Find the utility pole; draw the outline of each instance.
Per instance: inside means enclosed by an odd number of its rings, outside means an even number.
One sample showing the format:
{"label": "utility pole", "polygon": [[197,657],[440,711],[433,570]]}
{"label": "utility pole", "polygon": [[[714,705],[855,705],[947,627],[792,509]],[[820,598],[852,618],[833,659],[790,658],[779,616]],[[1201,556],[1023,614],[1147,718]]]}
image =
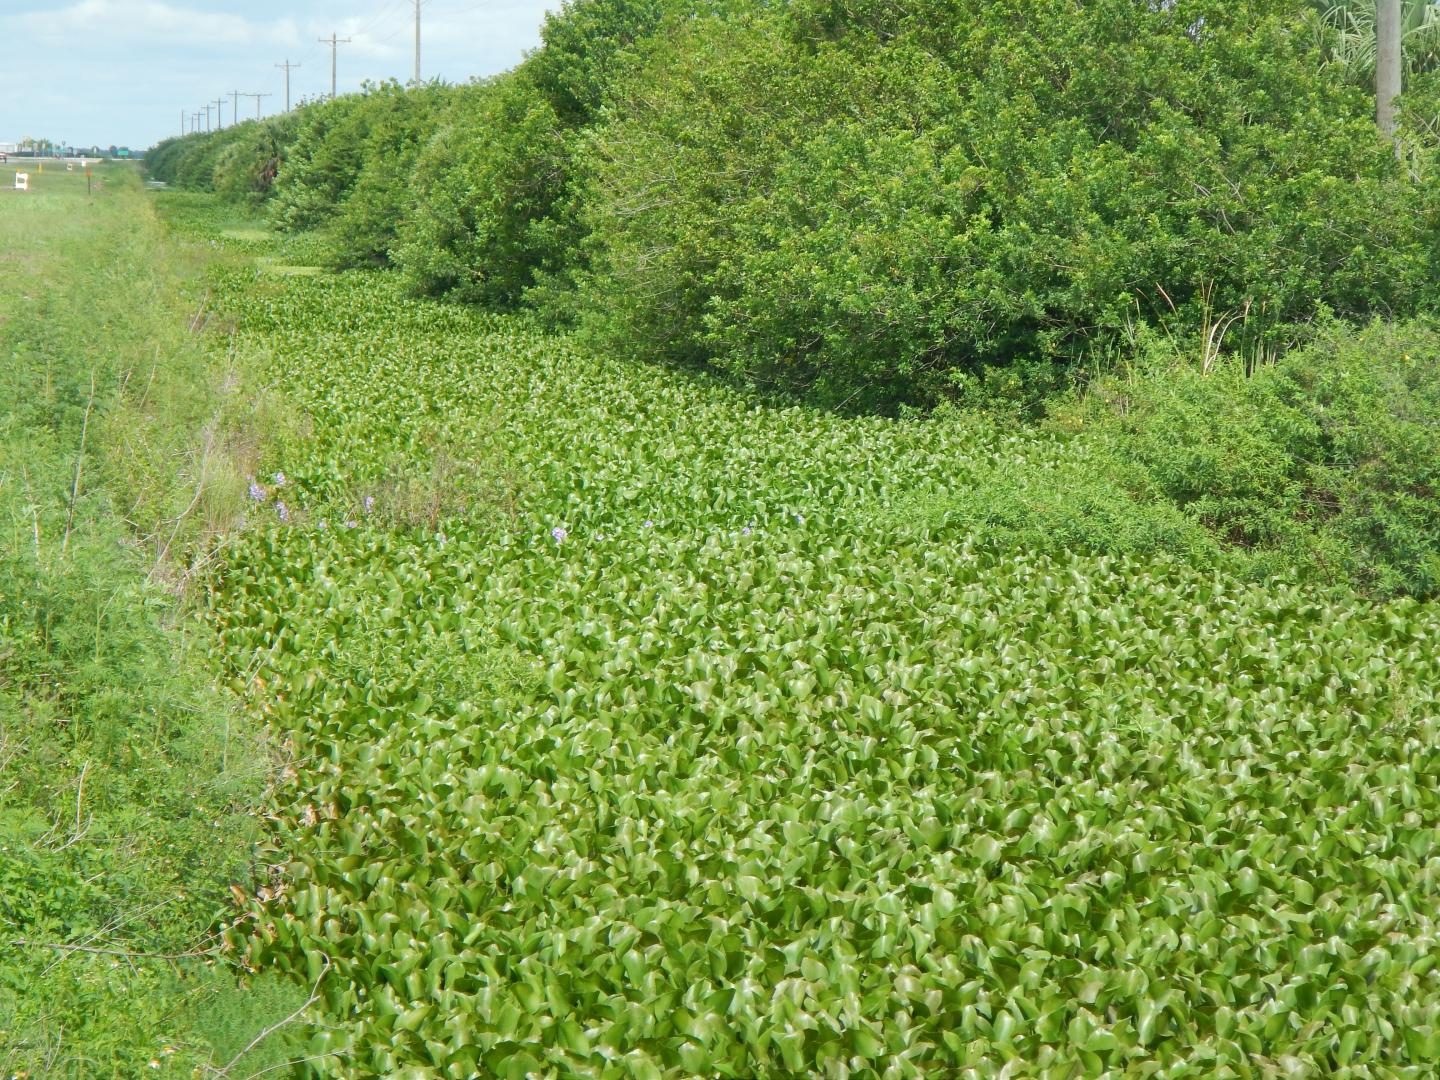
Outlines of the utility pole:
{"label": "utility pole", "polygon": [[205,130],[207,133],[211,130],[210,121],[210,115],[212,107],[212,104],[208,103],[204,106],[205,122]]}
{"label": "utility pole", "polygon": [[290,76],[291,70],[303,66],[299,63],[291,63],[287,58],[284,63],[273,65],[277,68],[282,68],[285,72],[285,111],[288,113],[291,109]]}
{"label": "utility pole", "polygon": [[333,31],[330,39],[316,39],[322,44],[326,44],[330,45],[332,53],[332,58],[331,99],[333,100],[336,96],[336,57],[338,44],[346,43],[350,43],[351,39],[339,39]]}
{"label": "utility pole", "polygon": [[232,104],[232,123],[238,123],[239,118],[238,105],[238,98],[243,93],[237,90],[231,90]]}
{"label": "utility pole", "polygon": [[1401,11],[1401,0],[1376,0],[1375,8],[1376,42],[1376,122],[1382,134],[1393,139],[1396,128],[1396,112],[1395,103],[1402,90]]}
{"label": "utility pole", "polygon": [[[223,130],[223,97],[215,101],[217,120],[217,130]],[[232,125],[239,119],[232,109]]]}
{"label": "utility pole", "polygon": [[256,116],[257,122],[261,117],[261,100],[263,97],[274,96],[270,93],[248,93],[240,95],[254,98],[256,102]]}
{"label": "utility pole", "polygon": [[421,83],[421,10],[422,0],[414,0],[415,19],[414,42],[414,85],[418,88]]}
{"label": "utility pole", "polygon": [[182,137],[188,133],[187,128],[187,121],[186,110],[182,108],[180,111],[181,119],[181,133]]}

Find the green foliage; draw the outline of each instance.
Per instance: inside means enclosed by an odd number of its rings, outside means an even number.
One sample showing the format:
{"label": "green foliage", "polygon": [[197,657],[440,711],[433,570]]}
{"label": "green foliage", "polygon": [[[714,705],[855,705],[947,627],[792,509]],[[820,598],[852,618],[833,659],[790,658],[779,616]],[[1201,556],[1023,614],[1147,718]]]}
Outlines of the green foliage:
{"label": "green foliage", "polygon": [[287,113],[255,123],[245,123],[227,130],[232,133],[232,138],[217,157],[213,172],[213,187],[217,194],[232,202],[260,202],[269,196],[283,167],[289,145],[293,142],[301,120],[296,113]]}
{"label": "green foliage", "polygon": [[681,5],[669,0],[568,0],[557,10],[547,13],[541,32],[543,46],[529,57],[523,69],[566,127],[585,127],[596,120],[618,71],[623,70],[626,51],[654,32],[667,12],[694,11],[697,5]]}
{"label": "green foliage", "polygon": [[565,318],[572,308],[572,274],[582,257],[578,194],[574,189],[574,150],[592,128],[602,125],[611,87],[632,59],[633,48],[656,30],[667,13],[693,14],[693,5],[678,5],[668,0],[575,0],[546,16],[541,45],[515,72],[491,82],[458,90],[420,161],[412,206],[394,259],[404,267],[411,286],[423,294],[452,294],[455,298],[502,308],[539,299],[552,317]]}
{"label": "green foliage", "polygon": [[1145,470],[1093,439],[1077,437],[1037,442],[1025,455],[1003,458],[945,493],[920,496],[900,508],[901,514],[928,528],[961,527],[1004,549],[1061,555],[1072,552],[1136,557],[1169,555],[1191,566],[1243,569],[1224,542],[1164,495]]}
{"label": "green foliage", "polygon": [[506,309],[525,303],[561,323],[579,317],[596,339],[664,360],[711,364],[749,384],[855,412],[997,401],[1025,415],[1148,327],[1184,337],[1214,332],[1213,350],[1271,354],[1305,338],[1307,323],[1324,308],[1347,320],[1415,313],[1434,300],[1435,184],[1424,182],[1436,158],[1434,95],[1423,87],[1407,95],[1404,169],[1374,130],[1369,97],[1331,57],[1336,45],[1289,0],[966,4],[812,0],[784,5],[751,0],[576,0],[546,18],[542,46],[511,74],[471,86],[404,89],[393,83],[303,107],[291,118],[163,143],[151,154],[154,175],[182,186],[269,195],[275,222],[290,232],[321,231],[321,260],[342,267],[397,263],[413,290]]}
{"label": "green foliage", "polygon": [[216,192],[229,201],[240,203],[256,203],[268,197],[284,162],[287,149],[296,136],[299,123],[298,114],[291,113],[258,121],[246,121],[216,132],[198,133],[163,141],[146,153],[145,168],[152,178],[185,190]]}
{"label": "green foliage", "polygon": [[455,90],[439,119],[439,129],[419,157],[414,179],[414,202],[393,255],[413,289],[423,294],[451,294],[458,299],[500,307],[513,306],[536,281],[536,274],[559,267],[573,241],[562,218],[570,151],[569,139],[550,104],[523,73]]}
{"label": "green foliage", "polygon": [[[277,185],[270,212],[275,225],[288,230],[314,228],[332,219],[359,177],[366,140],[367,99],[360,95],[347,95],[310,105],[302,111],[303,121],[287,156],[288,165]],[[387,86],[375,98],[375,103],[383,106],[393,94]]]}
{"label": "green foliage", "polygon": [[212,1058],[200,1005],[235,983],[232,968],[220,960],[211,931],[231,883],[250,884],[255,803],[264,784],[264,758],[254,732],[212,686],[193,632],[160,582],[182,570],[191,541],[209,537],[209,489],[228,459],[218,449],[199,467],[215,400],[206,351],[187,329],[195,304],[193,276],[204,255],[171,247],[145,203],[133,168],[100,166],[92,196],[83,175],[45,172],[25,197],[0,200],[0,258],[24,267],[24,286],[0,292],[0,592],[0,1057],[5,1077],[187,1077]]}
{"label": "green foliage", "polygon": [[365,92],[311,105],[303,111],[301,127],[288,153],[288,167],[280,174],[270,212],[276,224],[289,230],[323,227],[330,244],[330,261],[341,267],[386,262],[396,242],[399,224],[410,202],[410,179],[422,144],[433,132],[434,114],[451,91],[435,85],[408,91],[393,82],[367,86]]}
{"label": "green foliage", "polygon": [[[206,1032],[214,1052],[214,1060],[224,1065],[231,1065],[233,1074],[242,1077],[269,1075],[282,1077],[294,1075],[294,1070],[281,1071],[288,1064],[305,1058],[304,1041],[296,1025],[284,1022],[303,1007],[307,999],[306,992],[292,981],[269,974],[261,974],[220,989],[197,1007],[196,1023]],[[274,1032],[255,1042],[260,1034],[273,1028]]]}
{"label": "green foliage", "polygon": [[[328,1021],[308,1045],[321,1075],[785,1076],[1082,1075],[1424,1075],[1440,1051],[1433,963],[1436,733],[1440,624],[1434,605],[1405,600],[1379,606],[1290,586],[1261,588],[1175,562],[1006,551],[979,512],[1007,498],[917,523],[914,502],[1045,472],[1078,436],[1014,434],[981,417],[897,421],[758,407],[747,397],[647,365],[586,354],[513,321],[402,299],[393,279],[356,276],[236,285],[241,338],[280,358],[272,374],[314,421],[312,441],[266,467],[285,471],[212,584],[210,613],[235,682],[309,761],[276,795],[276,847],[288,861],[280,889],[229,932],[255,966],[319,984]],[[389,528],[381,477],[429,468],[434,446],[455,446],[518,478],[509,503],[484,499],[418,527]],[[1135,551],[1206,539],[1180,512],[1135,527]],[[1317,394],[1362,418],[1382,397],[1317,374]],[[1052,486],[1098,483],[1106,467],[1099,438]],[[1117,500],[1083,510],[1120,533],[1127,517]],[[1039,483],[1008,497],[1012,506],[1049,498]]]}
{"label": "green foliage", "polygon": [[1148,323],[1190,334],[1213,320],[1234,320],[1229,344],[1277,344],[1323,303],[1343,316],[1412,311],[1429,296],[1432,198],[1407,184],[1373,128],[1368,99],[1325,69],[1285,3],[1141,5],[1112,0],[1097,4],[835,5],[773,18],[686,21],[650,41],[644,64],[617,87],[610,121],[595,132],[585,208],[595,272],[588,286],[596,321],[615,341],[677,359],[707,359],[760,384],[806,389],[828,403],[875,408],[940,399],[986,365],[1075,363]]}
{"label": "green foliage", "polygon": [[[1373,88],[1376,53],[1376,0],[1341,0],[1332,4],[1326,0],[1316,4],[1317,17],[1315,28],[1331,60],[1357,81]],[[1409,76],[1433,70],[1440,64],[1440,9],[1430,0],[1401,0],[1401,32],[1402,58]]]}
{"label": "green foliage", "polygon": [[1376,326],[1359,333],[1332,326],[1310,345],[1250,374],[1232,363],[1207,373],[1192,367],[1167,367],[1136,379],[1102,382],[1077,416],[1100,425],[1096,433],[1122,467],[1140,469],[1158,493],[1226,543],[1253,550],[1268,564],[1381,592],[1432,595],[1440,591],[1440,394],[1440,337],[1429,326]]}

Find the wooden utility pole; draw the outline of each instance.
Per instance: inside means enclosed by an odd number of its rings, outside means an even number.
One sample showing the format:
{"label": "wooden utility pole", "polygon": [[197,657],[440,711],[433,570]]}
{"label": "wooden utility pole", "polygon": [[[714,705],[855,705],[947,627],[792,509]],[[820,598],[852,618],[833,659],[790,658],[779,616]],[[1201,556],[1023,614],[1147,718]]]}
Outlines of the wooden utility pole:
{"label": "wooden utility pole", "polygon": [[331,75],[331,99],[335,99],[337,86],[336,75],[336,57],[338,44],[350,43],[351,39],[339,39],[333,31],[330,39],[316,39],[322,44],[330,45],[332,54]]}
{"label": "wooden utility pole", "polygon": [[[217,123],[217,130],[223,130],[223,97],[220,99],[216,99],[214,103],[216,107]],[[232,108],[232,125],[238,121],[238,116]]]}
{"label": "wooden utility pole", "polygon": [[421,6],[422,0],[414,0],[415,19],[414,36],[414,83],[417,88],[421,85]]}
{"label": "wooden utility pole", "polygon": [[210,116],[213,105],[211,103],[207,103],[203,108],[205,117],[205,131],[208,133],[211,129]]}
{"label": "wooden utility pole", "polygon": [[299,63],[291,63],[287,58],[284,63],[275,64],[275,68],[282,68],[285,73],[285,111],[289,112],[291,108],[290,75],[291,70],[303,66]]}
{"label": "wooden utility pole", "polygon": [[1396,102],[1400,95],[1402,86],[1401,0],[1376,0],[1376,120],[1379,130],[1388,137],[1393,138],[1396,128]]}
{"label": "wooden utility pole", "polygon": [[238,122],[239,115],[238,108],[238,97],[244,93],[237,90],[231,90],[232,104],[232,122]]}
{"label": "wooden utility pole", "polygon": [[256,102],[256,116],[257,122],[261,117],[261,98],[273,95],[267,91],[266,93],[248,93],[240,95],[254,98]]}

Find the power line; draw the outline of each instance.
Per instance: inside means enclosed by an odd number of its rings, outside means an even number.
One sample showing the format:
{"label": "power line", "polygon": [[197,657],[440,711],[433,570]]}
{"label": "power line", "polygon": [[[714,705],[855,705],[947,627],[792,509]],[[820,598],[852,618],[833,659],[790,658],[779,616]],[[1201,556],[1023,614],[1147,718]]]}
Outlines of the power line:
{"label": "power line", "polygon": [[[416,0],[399,0],[398,6],[393,6],[383,10],[366,24],[363,29],[350,31],[355,35],[357,42],[363,40],[371,45],[382,46],[394,41],[403,34],[413,34],[413,24],[410,17],[406,15],[406,9],[411,8]],[[387,33],[384,27],[398,15],[400,19]],[[420,0],[421,5],[426,5],[429,0]]]}
{"label": "power line", "polygon": [[362,37],[366,36],[370,31],[383,22],[389,21],[392,17],[401,12],[411,0],[393,0],[384,7],[362,27],[350,30],[352,34]]}
{"label": "power line", "polygon": [[425,0],[432,16],[444,18],[467,15],[492,6],[491,0],[484,0],[480,3],[469,4],[459,7],[454,7],[434,9],[433,0]]}

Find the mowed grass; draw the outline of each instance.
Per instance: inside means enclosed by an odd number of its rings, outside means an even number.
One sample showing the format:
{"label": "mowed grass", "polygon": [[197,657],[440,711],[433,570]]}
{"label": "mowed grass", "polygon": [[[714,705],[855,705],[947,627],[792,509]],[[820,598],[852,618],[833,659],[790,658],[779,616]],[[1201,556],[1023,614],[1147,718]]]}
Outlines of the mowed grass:
{"label": "mowed grass", "polygon": [[[132,168],[97,167],[91,194],[82,173],[46,167],[26,194],[0,188],[0,1075],[7,1077],[192,1077],[229,1060],[261,1028],[294,1008],[289,988],[248,984],[220,954],[212,930],[235,882],[248,889],[255,874],[256,812],[272,768],[256,734],[208,676],[195,623],[182,612],[183,579],[222,544],[243,494],[246,441],[237,436],[239,418],[257,405],[234,361],[216,361],[202,275],[214,253],[178,243],[161,228]],[[272,1063],[284,1057],[273,1041],[257,1051]]]}
{"label": "mowed grass", "polygon": [[304,416],[309,435],[269,454],[252,491],[251,525],[211,578],[210,615],[235,687],[291,744],[295,766],[272,800],[277,879],[229,931],[253,965],[315,986],[323,1019],[308,1048],[323,1076],[494,1077],[1429,1077],[1440,1057],[1440,969],[1436,963],[1440,805],[1440,618],[1435,605],[1253,584],[1178,560],[1020,551],[964,513],[918,516],[906,508],[973,486],[1068,475],[1070,444],[978,418],[899,422],[776,408],[639,362],[595,356],[520,322],[405,298],[385,274],[283,279],[254,273],[229,279],[239,339]]}

